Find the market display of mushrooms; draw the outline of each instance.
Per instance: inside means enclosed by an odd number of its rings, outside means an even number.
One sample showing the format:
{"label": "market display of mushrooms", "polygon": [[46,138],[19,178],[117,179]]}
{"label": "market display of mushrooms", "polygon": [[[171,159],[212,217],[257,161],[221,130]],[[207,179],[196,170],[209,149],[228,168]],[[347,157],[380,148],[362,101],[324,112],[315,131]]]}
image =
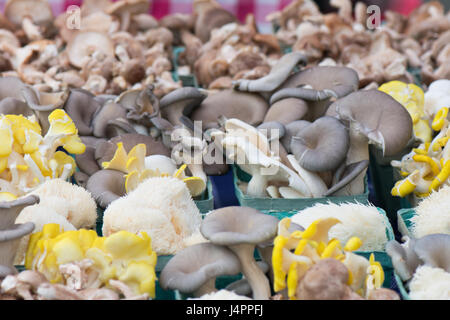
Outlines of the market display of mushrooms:
{"label": "market display of mushrooms", "polygon": [[[447,199],[450,195],[450,16],[441,1],[428,1],[406,16],[383,8],[380,22],[370,11],[367,1],[330,0],[332,11],[324,14],[314,0],[296,0],[274,12],[256,11],[242,17],[215,0],[193,0],[190,13],[173,12],[160,18],[151,0],[87,0],[60,13],[49,0],[7,0],[0,15],[0,300],[150,300],[173,295],[172,299],[203,300],[349,300],[450,299],[450,212]],[[258,21],[263,13],[274,31],[264,33]],[[400,208],[412,208],[393,212],[389,201],[401,196]],[[388,198],[383,200],[378,187],[390,178],[387,188]],[[234,204],[222,197],[235,194]]]}

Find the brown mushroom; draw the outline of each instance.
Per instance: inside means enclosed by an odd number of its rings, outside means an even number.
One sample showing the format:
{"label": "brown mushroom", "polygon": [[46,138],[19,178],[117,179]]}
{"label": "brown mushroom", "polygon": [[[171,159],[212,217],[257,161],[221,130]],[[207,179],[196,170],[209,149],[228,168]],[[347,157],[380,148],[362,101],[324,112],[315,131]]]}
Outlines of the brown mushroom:
{"label": "brown mushroom", "polygon": [[110,4],[106,11],[109,14],[114,15],[120,17],[121,21],[121,31],[127,31],[130,25],[132,16],[138,14],[147,13],[150,7],[150,0],[121,0]]}
{"label": "brown mushroom", "polygon": [[106,57],[114,57],[114,49],[113,42],[105,34],[97,32],[91,31],[79,31],[74,37],[67,45],[67,51],[69,60],[72,65],[79,68],[82,68],[85,62],[88,57],[94,54],[102,54]]}

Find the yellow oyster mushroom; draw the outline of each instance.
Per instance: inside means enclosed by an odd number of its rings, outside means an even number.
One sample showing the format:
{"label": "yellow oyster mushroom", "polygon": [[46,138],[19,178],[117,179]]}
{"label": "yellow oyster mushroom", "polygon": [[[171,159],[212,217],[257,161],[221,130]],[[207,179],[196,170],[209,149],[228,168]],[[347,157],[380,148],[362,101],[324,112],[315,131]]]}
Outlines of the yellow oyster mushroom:
{"label": "yellow oyster mushroom", "polygon": [[60,145],[64,147],[69,153],[78,154],[84,153],[86,147],[81,141],[78,135],[78,131],[73,121],[66,113],[63,109],[56,109],[49,115],[48,119],[50,124],[50,128],[44,138],[44,144],[50,146],[54,147],[55,141],[59,141],[56,147]]}
{"label": "yellow oyster mushroom", "polygon": [[447,117],[449,109],[450,108],[444,107],[440,109],[435,116],[432,122],[432,129],[436,131],[439,131],[444,127],[445,123],[448,123],[447,118]]}
{"label": "yellow oyster mushroom", "polygon": [[449,178],[450,174],[450,161],[447,161],[442,169],[432,182],[429,188],[429,192],[431,192],[438,189],[440,185],[441,185]]}
{"label": "yellow oyster mushroom", "polygon": [[2,117],[0,120],[0,142],[1,140],[0,149],[0,157],[8,157],[11,153],[13,149],[13,144],[14,140],[12,131],[11,124],[6,117]]}
{"label": "yellow oyster mushroom", "polygon": [[375,258],[373,252],[370,256],[369,261],[370,265],[367,269],[367,273],[368,275],[366,281],[366,294],[370,291],[381,287],[383,283],[385,278],[384,271],[380,263],[376,261],[375,262]]}
{"label": "yellow oyster mushroom", "polygon": [[128,171],[127,166],[129,160],[129,156],[126,151],[124,147],[122,142],[118,142],[120,143],[117,143],[117,148],[115,153],[112,159],[108,162],[103,162],[101,166],[105,169],[111,169],[120,171],[125,173],[129,173],[131,171]]}
{"label": "yellow oyster mushroom", "polygon": [[406,178],[396,182],[394,186],[391,190],[391,195],[394,196],[404,197],[411,193],[415,190],[417,186],[417,182],[416,182],[418,179],[420,174],[420,170],[416,170],[407,177]]}
{"label": "yellow oyster mushroom", "polygon": [[43,141],[43,140],[42,136],[38,133],[32,130],[25,130],[25,142],[22,147],[23,153],[31,154],[39,150],[39,147]]}
{"label": "yellow oyster mushroom", "polygon": [[440,168],[436,161],[429,156],[423,155],[419,155],[417,154],[413,156],[413,160],[417,162],[420,162],[427,163],[430,167],[434,176],[438,175],[440,171]]}
{"label": "yellow oyster mushroom", "polygon": [[330,218],[316,220],[310,224],[310,226],[302,233],[302,237],[306,239],[312,240],[318,243],[323,242],[328,244],[328,233],[331,228],[335,225],[342,222],[335,218],[330,217]]}
{"label": "yellow oyster mushroom", "polygon": [[351,237],[347,242],[344,247],[344,250],[347,251],[355,251],[359,249],[362,245],[363,244],[361,240],[357,237]]}
{"label": "yellow oyster mushroom", "polygon": [[131,287],[133,291],[139,294],[143,294],[147,293],[151,298],[155,297],[155,284],[156,276],[154,266],[144,262],[139,262],[131,261],[123,273],[119,275],[118,279],[126,284]]}
{"label": "yellow oyster mushroom", "polygon": [[388,94],[405,107],[412,118],[414,134],[416,138],[417,138],[424,142],[429,142],[432,138],[432,132],[427,120],[425,119],[424,104],[424,93],[421,88],[414,84],[407,84],[396,80],[385,83],[377,89]]}
{"label": "yellow oyster mushroom", "polygon": [[7,115],[3,116],[8,120],[11,125],[11,127],[15,141],[21,146],[26,143],[26,132],[33,131],[41,136],[41,128],[38,122],[34,119],[28,119],[20,115]]}
{"label": "yellow oyster mushroom", "polygon": [[12,201],[17,199],[17,196],[9,192],[0,192],[0,202],[7,201]]}
{"label": "yellow oyster mushroom", "polygon": [[272,256],[272,264],[274,275],[274,291],[277,292],[283,290],[286,286],[286,273],[283,269],[283,250],[288,240],[288,238],[281,236],[277,236],[274,241],[274,246]]}

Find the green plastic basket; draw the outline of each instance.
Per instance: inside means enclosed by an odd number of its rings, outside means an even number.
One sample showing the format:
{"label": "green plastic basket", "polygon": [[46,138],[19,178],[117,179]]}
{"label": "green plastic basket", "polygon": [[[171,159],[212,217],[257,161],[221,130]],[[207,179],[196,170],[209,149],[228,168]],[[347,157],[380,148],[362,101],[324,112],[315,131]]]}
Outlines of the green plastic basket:
{"label": "green plastic basket", "polygon": [[255,198],[244,194],[238,185],[238,181],[249,182],[251,177],[237,166],[233,164],[233,175],[235,191],[236,196],[241,206],[251,207],[261,211],[284,212],[298,211],[314,205],[317,203],[326,203],[330,202],[338,204],[348,202],[354,203],[358,202],[364,204],[369,203],[368,197],[369,193],[368,189],[367,176],[365,180],[365,189],[364,193],[360,195],[313,198],[289,199]]}
{"label": "green plastic basket", "polygon": [[[212,184],[209,178],[208,177],[207,188],[206,190],[199,200],[194,200],[195,203],[201,214],[205,214],[214,209],[214,198],[212,188]],[[102,230],[103,222],[104,209],[99,207],[97,207],[96,231],[99,236],[103,236]]]}
{"label": "green plastic basket", "polygon": [[184,52],[186,48],[179,46],[173,48],[172,55],[172,66],[173,64],[172,78],[176,81],[181,81],[184,88],[185,87],[194,87],[198,88],[199,86],[196,78],[194,74],[184,75],[179,75],[178,72],[178,60],[180,53]]}

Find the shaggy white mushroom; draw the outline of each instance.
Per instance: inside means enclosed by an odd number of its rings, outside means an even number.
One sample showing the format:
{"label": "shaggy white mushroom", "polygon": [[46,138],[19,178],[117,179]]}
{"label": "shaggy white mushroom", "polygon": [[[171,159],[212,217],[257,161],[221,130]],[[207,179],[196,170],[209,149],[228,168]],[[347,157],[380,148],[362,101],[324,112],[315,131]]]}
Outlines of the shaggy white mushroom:
{"label": "shaggy white mushroom", "polygon": [[112,202],[104,212],[103,235],[108,236],[121,230],[125,230],[137,234],[143,230],[151,237],[153,250],[159,255],[163,255],[174,254],[185,247],[184,240],[189,237],[198,232],[202,220],[201,215],[185,183],[181,180],[171,177],[159,177],[155,178],[150,178],[141,183],[138,187],[127,195]]}
{"label": "shaggy white mushroom", "polygon": [[334,226],[329,230],[329,239],[336,238],[342,243],[346,243],[351,237],[357,237],[362,240],[363,246],[358,250],[365,251],[383,251],[388,240],[386,233],[387,224],[383,215],[373,205],[367,205],[350,203],[340,204],[329,203],[327,204],[319,204],[301,211],[292,217],[292,222],[299,224],[306,229],[314,221],[318,219],[323,219],[332,217],[342,221]]}
{"label": "shaggy white mushroom", "polygon": [[436,192],[430,193],[432,194],[422,200],[415,209],[416,214],[411,219],[412,224],[411,231],[413,237],[418,238],[431,234],[441,233],[444,234],[450,234],[450,209],[447,202],[450,197],[450,186],[444,186]]}
{"label": "shaggy white mushroom", "polygon": [[97,208],[96,203],[89,192],[84,188],[65,181],[61,179],[53,179],[45,182],[32,192],[29,194],[34,194],[40,196],[40,205],[52,208],[57,213],[67,218],[68,221],[77,229],[83,228],[90,229],[95,227],[97,216]]}
{"label": "shaggy white mushroom", "polygon": [[416,300],[450,300],[450,274],[444,270],[440,268],[435,268],[428,266],[424,265],[417,268],[411,281],[409,285],[410,290],[409,295],[411,299]]}

